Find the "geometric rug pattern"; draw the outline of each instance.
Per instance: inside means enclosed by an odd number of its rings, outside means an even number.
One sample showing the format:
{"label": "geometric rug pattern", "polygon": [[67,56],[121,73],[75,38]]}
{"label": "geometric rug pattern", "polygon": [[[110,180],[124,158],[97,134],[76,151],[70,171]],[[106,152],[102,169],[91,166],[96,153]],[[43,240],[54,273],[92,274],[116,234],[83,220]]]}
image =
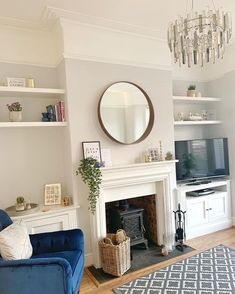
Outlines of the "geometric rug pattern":
{"label": "geometric rug pattern", "polygon": [[146,276],[139,278],[112,290],[118,294],[216,294],[235,294],[235,250],[229,248],[223,245],[218,246],[176,263],[157,271],[153,272]]}

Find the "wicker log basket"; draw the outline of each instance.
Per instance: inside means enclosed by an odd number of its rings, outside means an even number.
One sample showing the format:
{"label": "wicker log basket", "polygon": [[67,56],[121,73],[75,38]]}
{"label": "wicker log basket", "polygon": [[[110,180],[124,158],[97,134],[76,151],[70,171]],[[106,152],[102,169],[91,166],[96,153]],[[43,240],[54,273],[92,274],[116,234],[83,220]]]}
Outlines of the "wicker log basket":
{"label": "wicker log basket", "polygon": [[114,234],[107,234],[106,238],[100,241],[99,242],[101,261],[102,267],[104,272],[108,273],[115,276],[121,276],[131,267],[130,258],[130,238],[126,236],[125,231],[120,229]]}

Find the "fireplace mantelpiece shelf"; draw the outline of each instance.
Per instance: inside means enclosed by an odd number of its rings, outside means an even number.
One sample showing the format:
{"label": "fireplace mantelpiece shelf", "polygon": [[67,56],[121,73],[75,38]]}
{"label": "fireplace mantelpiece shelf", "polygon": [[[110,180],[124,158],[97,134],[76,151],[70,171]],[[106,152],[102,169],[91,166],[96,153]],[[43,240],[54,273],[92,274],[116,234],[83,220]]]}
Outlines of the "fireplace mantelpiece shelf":
{"label": "fireplace mantelpiece shelf", "polygon": [[155,194],[157,203],[156,212],[158,218],[157,221],[158,242],[162,244],[164,235],[166,239],[168,247],[171,248],[173,244],[174,228],[173,216],[172,212],[174,209],[173,191],[176,186],[175,175],[175,160],[170,161],[165,161],[115,166],[105,168],[101,168],[102,174],[102,181],[100,195],[97,204],[96,214],[91,216],[92,232],[93,256],[94,266],[99,269],[100,265],[100,259],[99,254],[98,241],[106,236],[106,227],[105,204],[109,202],[125,199],[145,196]]}

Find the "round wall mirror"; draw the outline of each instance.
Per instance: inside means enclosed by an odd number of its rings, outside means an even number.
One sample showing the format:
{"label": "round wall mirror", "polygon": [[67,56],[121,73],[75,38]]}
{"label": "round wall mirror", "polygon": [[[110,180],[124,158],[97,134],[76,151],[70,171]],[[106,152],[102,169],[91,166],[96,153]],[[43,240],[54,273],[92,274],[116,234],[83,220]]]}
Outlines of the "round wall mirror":
{"label": "round wall mirror", "polygon": [[131,144],[140,142],[147,137],[153,127],[154,115],[153,106],[147,94],[138,86],[129,82],[118,82],[109,86],[104,92],[100,99],[98,107],[98,114],[100,123],[104,131],[110,138],[119,143],[124,144]]}

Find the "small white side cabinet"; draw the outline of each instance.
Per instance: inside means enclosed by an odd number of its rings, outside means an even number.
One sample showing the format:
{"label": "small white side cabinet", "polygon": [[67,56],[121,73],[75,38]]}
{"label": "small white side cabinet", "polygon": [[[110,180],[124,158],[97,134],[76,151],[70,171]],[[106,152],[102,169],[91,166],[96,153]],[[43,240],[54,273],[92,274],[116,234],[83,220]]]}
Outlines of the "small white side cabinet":
{"label": "small white side cabinet", "polygon": [[48,206],[49,211],[43,211],[43,209],[38,212],[31,214],[23,216],[12,217],[12,221],[20,220],[22,219],[25,223],[28,229],[29,234],[35,234],[39,233],[56,231],[63,230],[74,229],[78,227],[77,220],[77,212],[78,206],[70,206],[72,207],[50,208]]}
{"label": "small white side cabinet", "polygon": [[[187,239],[189,239],[220,230],[227,228],[232,226],[231,212],[230,185],[230,181],[228,180],[220,181],[213,181],[207,184],[187,186],[188,185],[177,185],[177,203],[181,203],[181,209],[186,211],[186,235]],[[199,190],[209,188],[214,190],[214,194],[204,195],[206,196],[193,197],[187,196],[187,192]]]}

